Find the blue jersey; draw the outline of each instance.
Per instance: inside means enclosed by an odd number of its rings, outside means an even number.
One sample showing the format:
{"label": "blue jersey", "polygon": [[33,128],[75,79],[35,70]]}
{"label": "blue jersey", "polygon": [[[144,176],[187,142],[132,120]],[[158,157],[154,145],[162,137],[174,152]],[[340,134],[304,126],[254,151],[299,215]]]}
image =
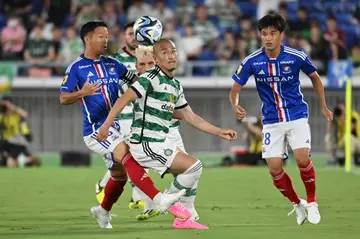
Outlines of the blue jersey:
{"label": "blue jersey", "polygon": [[269,124],[281,122],[286,122],[296,120],[302,118],[308,118],[308,106],[304,100],[303,95],[301,91],[299,78],[300,70],[309,75],[317,70],[304,52],[285,46],[281,46],[281,51],[279,55],[276,59],[267,56],[263,47],[246,57],[232,77],[234,81],[241,85],[245,85],[251,75],[254,75],[258,92],[262,102],[262,106],[263,124]]}
{"label": "blue jersey", "polygon": [[86,58],[82,55],[67,68],[61,88],[60,92],[72,92],[80,90],[88,78],[90,84],[98,83],[102,85],[99,91],[101,94],[83,97],[80,102],[84,117],[83,122],[83,135],[86,136],[91,134],[103,124],[107,117],[109,112],[119,96],[119,88],[120,80],[131,81],[134,76],[131,72],[127,70],[125,66],[115,59],[110,57],[101,56],[100,60],[94,60]]}

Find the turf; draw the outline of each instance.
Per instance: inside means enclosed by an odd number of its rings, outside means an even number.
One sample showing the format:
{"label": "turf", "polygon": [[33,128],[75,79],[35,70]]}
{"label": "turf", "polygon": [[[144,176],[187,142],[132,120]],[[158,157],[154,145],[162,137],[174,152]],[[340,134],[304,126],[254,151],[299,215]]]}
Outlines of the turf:
{"label": "turf", "polygon": [[[227,169],[223,168],[205,169],[200,182],[196,206],[202,222],[210,227],[210,231],[179,231],[171,228],[173,219],[171,215],[163,215],[146,222],[136,222],[135,217],[138,211],[128,209],[127,205],[130,193],[128,188],[112,211],[119,216],[113,218],[112,223],[115,229],[111,230],[100,230],[95,220],[89,214],[89,208],[95,204],[94,189],[94,183],[103,173],[103,168],[51,168],[29,169],[0,169],[1,190],[0,195],[0,238],[35,238],[39,239],[48,238],[130,238],[134,239],[151,238],[170,238],[174,239],[187,238],[274,238],[287,238],[296,239],[311,238],[320,239],[357,238],[360,232],[358,224],[360,220],[360,176],[354,173],[346,175],[342,170],[332,169],[318,169],[318,197],[322,214],[322,222],[318,225],[311,225],[307,222],[302,226],[296,226],[295,216],[287,217],[287,213],[291,210],[291,205],[275,190],[265,168],[235,168]],[[290,166],[287,170],[293,178],[293,182],[299,194],[304,197],[304,189],[296,169]],[[157,175],[153,175],[157,185],[162,189],[169,185],[172,176],[167,176],[161,181]]]}

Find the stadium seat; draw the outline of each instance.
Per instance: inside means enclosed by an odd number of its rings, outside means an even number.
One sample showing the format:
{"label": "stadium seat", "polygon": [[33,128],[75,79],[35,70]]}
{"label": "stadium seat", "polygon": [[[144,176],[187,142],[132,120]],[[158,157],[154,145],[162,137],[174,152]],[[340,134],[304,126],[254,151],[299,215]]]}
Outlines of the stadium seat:
{"label": "stadium seat", "polygon": [[7,21],[7,19],[5,15],[0,14],[0,31],[5,25],[6,27]]}
{"label": "stadium seat", "polygon": [[165,2],[168,8],[169,8],[173,10],[175,10],[177,3],[177,1],[169,0],[165,0]]}
{"label": "stadium seat", "polygon": [[66,28],[70,26],[71,24],[71,16],[69,13],[65,18],[63,24],[61,26],[62,28]]}
{"label": "stadium seat", "polygon": [[351,14],[349,13],[340,13],[336,14],[336,19],[339,24],[348,24],[350,23],[352,18],[353,18]]}
{"label": "stadium seat", "polygon": [[357,26],[344,24],[339,26],[345,33],[346,46],[349,48],[351,48],[355,45],[359,43],[359,36],[360,28],[356,27]]}
{"label": "stadium seat", "polygon": [[243,16],[249,17],[252,18],[256,17],[257,13],[257,5],[253,3],[245,2],[240,2],[239,1],[238,6],[241,10]]}
{"label": "stadium seat", "polygon": [[[213,68],[214,67],[208,66],[198,66],[193,68],[193,75],[200,76],[209,76],[212,74]],[[213,51],[207,50],[206,49],[202,51],[202,52],[197,58],[196,60],[199,61],[214,61],[216,60],[216,56]]]}
{"label": "stadium seat", "polygon": [[309,13],[309,18],[311,19],[315,19],[320,23],[325,23],[327,18],[327,15],[325,13],[321,12],[311,12],[313,13]]}
{"label": "stadium seat", "polygon": [[117,21],[120,26],[120,27],[124,27],[126,25],[127,21],[127,16],[126,14],[122,14],[118,17]]}
{"label": "stadium seat", "polygon": [[324,9],[329,10],[327,11],[338,12],[343,12],[345,10],[344,5],[342,2],[336,1],[324,1],[323,4]]}
{"label": "stadium seat", "polygon": [[31,14],[39,14],[42,9],[43,5],[43,0],[31,0],[32,5]]}
{"label": "stadium seat", "polygon": [[196,5],[203,5],[205,2],[205,0],[196,0],[194,1]]}
{"label": "stadium seat", "polygon": [[209,16],[208,20],[214,24],[214,25],[218,25],[218,18],[215,16]]}
{"label": "stadium seat", "polygon": [[288,13],[296,13],[298,9],[299,6],[297,2],[289,2],[286,4]]}

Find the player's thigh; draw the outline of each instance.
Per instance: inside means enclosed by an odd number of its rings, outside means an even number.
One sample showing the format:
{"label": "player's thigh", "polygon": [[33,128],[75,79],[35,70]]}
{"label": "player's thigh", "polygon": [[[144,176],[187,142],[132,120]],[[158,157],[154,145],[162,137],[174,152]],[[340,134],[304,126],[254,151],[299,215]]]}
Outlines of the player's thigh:
{"label": "player's thigh", "polygon": [[281,158],[285,157],[286,153],[287,153],[286,148],[285,130],[284,125],[280,124],[271,124],[269,125],[265,125],[263,126],[262,135],[262,156],[264,159],[277,158]]}
{"label": "player's thigh", "polygon": [[309,124],[307,119],[300,119],[295,121],[289,122],[290,126],[287,130],[286,134],[286,138],[290,146],[293,151],[296,149],[306,148],[311,149],[311,132]]}
{"label": "player's thigh", "polygon": [[119,160],[114,157],[119,157],[121,156],[118,149],[120,149],[119,145],[125,145],[124,140],[122,136],[119,131],[118,131],[112,127],[110,127],[109,131],[109,135],[106,141],[102,142],[97,140],[96,137],[98,133],[97,131],[95,132],[90,135],[84,137],[84,141],[87,147],[92,151],[103,157],[103,158],[108,169],[112,169]]}
{"label": "player's thigh", "polygon": [[130,151],[135,160],[144,168],[151,169],[159,173],[162,177],[165,175],[172,164],[175,156],[178,152],[175,142],[164,141],[166,142],[143,142],[140,144],[130,144]]}
{"label": "player's thigh", "polygon": [[167,139],[171,141],[175,142],[178,148],[182,150],[180,151],[186,152],[184,144],[178,127],[174,127],[169,129],[169,133],[167,135]]}

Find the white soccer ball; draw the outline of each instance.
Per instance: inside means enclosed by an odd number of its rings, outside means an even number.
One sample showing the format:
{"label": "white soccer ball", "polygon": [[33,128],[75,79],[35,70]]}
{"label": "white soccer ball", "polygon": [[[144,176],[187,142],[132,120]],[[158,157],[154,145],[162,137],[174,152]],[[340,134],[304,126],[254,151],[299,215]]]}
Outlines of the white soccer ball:
{"label": "white soccer ball", "polygon": [[135,38],[139,43],[141,45],[145,45],[147,46],[152,45],[161,39],[163,32],[163,27],[161,22],[157,18],[149,16],[142,16],[135,21],[134,28],[134,34]]}

